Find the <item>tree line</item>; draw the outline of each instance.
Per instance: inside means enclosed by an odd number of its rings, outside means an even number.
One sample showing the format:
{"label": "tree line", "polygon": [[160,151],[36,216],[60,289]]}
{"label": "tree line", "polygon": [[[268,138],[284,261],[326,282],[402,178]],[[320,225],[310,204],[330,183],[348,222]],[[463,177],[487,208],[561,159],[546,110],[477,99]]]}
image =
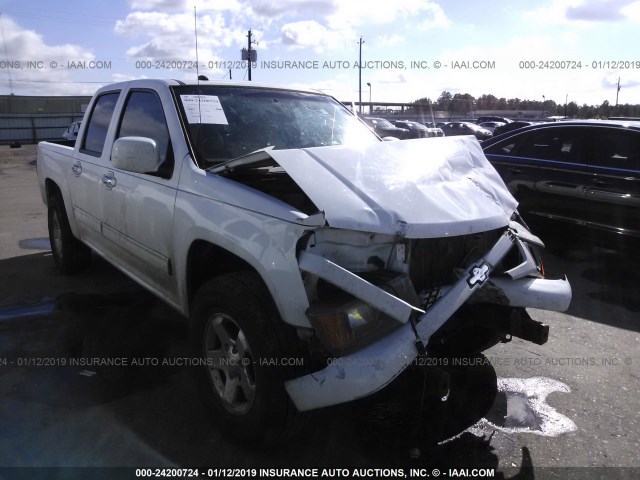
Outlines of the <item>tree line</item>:
{"label": "tree line", "polygon": [[621,116],[630,117],[640,117],[640,105],[624,104],[612,105],[606,100],[599,106],[586,104],[580,105],[573,101],[566,104],[559,104],[552,100],[529,100],[517,98],[499,98],[491,94],[484,94],[476,98],[467,93],[463,94],[457,93],[452,95],[449,91],[443,91],[436,101],[424,97],[415,101],[410,109],[420,114],[429,114],[430,110],[461,114],[466,114],[478,110],[516,110],[525,111],[530,110],[543,111],[545,116],[565,116],[573,118],[605,118]]}

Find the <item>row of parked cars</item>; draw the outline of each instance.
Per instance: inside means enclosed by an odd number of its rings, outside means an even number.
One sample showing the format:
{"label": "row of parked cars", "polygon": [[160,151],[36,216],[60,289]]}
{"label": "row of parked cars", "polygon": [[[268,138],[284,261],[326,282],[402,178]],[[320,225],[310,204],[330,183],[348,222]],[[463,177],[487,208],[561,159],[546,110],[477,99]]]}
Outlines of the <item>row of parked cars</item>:
{"label": "row of parked cars", "polygon": [[439,128],[414,121],[406,120],[398,120],[390,121],[384,118],[372,117],[362,117],[363,122],[375,131],[381,138],[390,137],[394,137],[402,140],[406,139],[417,138],[441,137],[444,136],[443,131]]}
{"label": "row of parked cars", "polygon": [[464,135],[472,135],[480,141],[484,141],[497,135],[533,124],[533,122],[525,121],[513,121],[504,117],[490,116],[481,116],[475,122],[465,121],[437,122],[420,122],[408,120],[392,120],[376,117],[362,117],[363,121],[375,131],[380,137],[394,137],[402,140],[406,139]]}

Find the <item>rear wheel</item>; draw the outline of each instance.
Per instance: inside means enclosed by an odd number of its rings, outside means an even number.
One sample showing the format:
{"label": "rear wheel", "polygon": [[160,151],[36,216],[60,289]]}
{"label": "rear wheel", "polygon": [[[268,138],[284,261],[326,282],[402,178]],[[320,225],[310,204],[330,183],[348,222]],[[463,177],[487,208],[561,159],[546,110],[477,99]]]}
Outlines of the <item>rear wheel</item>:
{"label": "rear wheel", "polygon": [[284,440],[300,430],[307,416],[296,410],[284,388],[284,382],[288,379],[301,375],[304,359],[298,346],[300,342],[292,328],[282,322],[267,289],[256,274],[249,272],[238,272],[215,278],[201,287],[194,300],[190,330],[190,342],[196,356],[202,359],[206,365],[198,367],[197,378],[207,406],[213,414],[216,422],[228,433],[239,439],[265,443]]}
{"label": "rear wheel", "polygon": [[63,274],[70,275],[87,269],[90,264],[91,258],[91,250],[85,245],[73,236],[69,223],[63,200],[59,194],[55,194],[48,199],[48,223],[49,237],[53,256],[56,264]]}

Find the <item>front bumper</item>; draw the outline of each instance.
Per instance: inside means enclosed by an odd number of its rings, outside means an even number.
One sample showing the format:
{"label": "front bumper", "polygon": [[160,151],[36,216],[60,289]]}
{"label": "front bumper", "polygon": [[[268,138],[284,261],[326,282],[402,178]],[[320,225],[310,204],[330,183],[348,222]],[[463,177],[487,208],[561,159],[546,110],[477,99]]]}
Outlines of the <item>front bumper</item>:
{"label": "front bumper", "polygon": [[[420,314],[415,322],[407,322],[385,337],[351,355],[334,359],[325,369],[285,382],[285,388],[298,410],[303,411],[339,404],[367,396],[383,388],[395,379],[419,354],[417,343],[427,345],[430,337],[447,322],[458,309],[470,298],[473,293],[489,281],[489,275],[509,251],[517,240],[516,234],[509,228],[499,239],[487,254],[466,271],[454,285],[425,312]],[[567,280],[554,280],[521,278],[516,280],[491,279],[492,285],[501,289],[511,305],[560,311],[568,309],[571,298],[571,288]]]}

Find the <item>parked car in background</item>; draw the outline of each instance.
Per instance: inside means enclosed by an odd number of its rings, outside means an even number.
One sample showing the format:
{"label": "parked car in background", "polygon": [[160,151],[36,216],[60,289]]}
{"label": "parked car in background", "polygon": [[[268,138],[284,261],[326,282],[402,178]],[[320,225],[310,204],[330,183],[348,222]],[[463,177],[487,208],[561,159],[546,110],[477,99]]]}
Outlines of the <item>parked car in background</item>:
{"label": "parked car in background", "polygon": [[497,127],[507,125],[507,124],[503,122],[499,122],[491,121],[489,122],[483,122],[479,124],[479,126],[488,130],[493,133]]}
{"label": "parked car in background", "polygon": [[75,141],[78,135],[79,130],[81,125],[81,121],[77,121],[70,124],[63,134],[62,137],[67,140],[71,140]]}
{"label": "parked car in background", "polygon": [[428,137],[428,132],[426,127],[416,122],[405,120],[395,120],[390,122],[395,126],[409,131],[405,138],[424,138]]}
{"label": "parked car in background", "polygon": [[385,119],[376,117],[360,117],[364,122],[366,124],[372,128],[376,134],[383,138],[386,137],[394,137],[400,139],[412,138],[408,129],[396,127],[392,123]]}
{"label": "parked car in background", "polygon": [[495,122],[510,123],[513,121],[512,120],[505,117],[489,115],[487,116],[480,116],[476,119],[475,123],[478,124],[486,122]]}
{"label": "parked car in background", "polygon": [[604,121],[568,121],[532,125],[487,141],[483,145],[486,156],[498,171],[512,193],[519,202],[519,211],[526,221],[539,227],[550,226],[556,231],[558,227],[569,226],[568,233],[586,234],[593,240],[612,246],[621,246],[620,240],[640,240],[640,122]]}
{"label": "parked car in background", "polygon": [[442,127],[442,130],[446,136],[471,135],[476,137],[480,141],[488,139],[492,137],[492,133],[488,130],[475,124],[467,122],[449,122]]}
{"label": "parked car in background", "polygon": [[406,129],[410,132],[406,138],[424,138],[444,136],[444,134],[441,129],[437,128],[431,128],[424,125],[418,122],[407,120],[397,120],[391,122],[395,127]]}
{"label": "parked car in background", "polygon": [[492,135],[496,136],[508,132],[521,128],[532,125],[536,122],[526,121],[515,121],[513,122],[504,124],[495,128]]}

